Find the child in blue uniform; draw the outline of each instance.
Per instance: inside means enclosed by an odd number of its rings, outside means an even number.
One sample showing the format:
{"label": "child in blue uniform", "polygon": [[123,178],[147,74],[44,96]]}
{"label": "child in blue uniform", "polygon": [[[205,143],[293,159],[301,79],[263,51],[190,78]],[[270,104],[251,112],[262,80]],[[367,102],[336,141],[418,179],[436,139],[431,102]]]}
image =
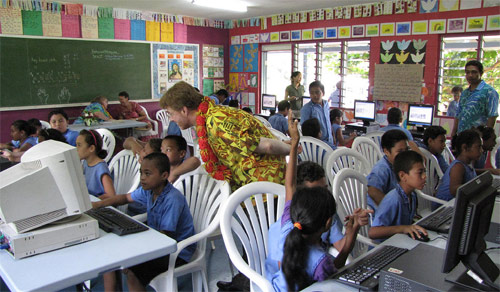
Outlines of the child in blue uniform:
{"label": "child in blue uniform", "polygon": [[86,180],[87,187],[90,194],[103,199],[116,195],[112,178],[107,164],[103,159],[107,156],[107,151],[102,148],[103,143],[100,134],[94,130],[82,130],[76,141],[76,146],[78,154],[81,160],[83,160],[83,170]]}
{"label": "child in blue uniform", "polygon": [[[141,167],[141,187],[129,194],[117,195],[102,201],[92,203],[93,208],[114,205],[121,205],[137,201],[147,206],[147,222],[150,227],[170,237],[179,242],[193,235],[194,231],[193,220],[186,200],[184,196],[168,182],[170,166],[167,155],[160,153],[153,153],[144,157]],[[169,256],[167,256],[152,260],[130,268],[124,271],[127,276],[127,283],[130,291],[145,291],[145,287],[153,278],[167,270],[169,261]],[[194,244],[181,251],[177,260],[176,266],[184,264],[190,260],[197,245]],[[105,288],[114,289],[112,279],[105,278]]]}
{"label": "child in blue uniform", "polygon": [[446,131],[443,127],[439,126],[430,126],[424,131],[423,140],[423,147],[435,156],[441,169],[443,173],[446,171],[449,166],[447,160],[443,157],[442,153],[446,145]]}
{"label": "child in blue uniform", "polygon": [[79,134],[77,131],[73,131],[69,129],[68,128],[68,123],[69,119],[67,114],[61,109],[57,109],[53,111],[51,111],[48,115],[48,120],[50,124],[51,128],[59,130],[65,137],[69,145],[76,146],[76,140]]}
{"label": "child in blue uniform", "polygon": [[27,121],[21,120],[15,120],[11,125],[10,129],[10,133],[12,140],[7,143],[0,143],[0,149],[4,149],[13,150],[20,152],[24,152],[33,146],[37,144],[36,137],[30,136],[35,133],[35,128],[29,125]]}
{"label": "child in blue uniform", "polygon": [[415,188],[420,190],[425,186],[426,178],[426,173],[422,156],[418,153],[414,151],[404,151],[396,156],[394,163],[394,169],[398,182],[395,189],[392,190],[384,197],[375,213],[375,217],[370,228],[369,233],[370,238],[375,239],[385,239],[395,234],[400,233],[408,234],[413,238],[421,238],[420,232],[427,237],[427,231],[423,228],[417,225],[413,225],[413,221],[416,211],[416,199]]}
{"label": "child in blue uniform", "polygon": [[342,126],[341,128],[343,117],[343,113],[341,110],[337,109],[332,109],[330,112],[330,120],[332,127],[333,140],[333,144],[336,146],[344,146],[351,142],[356,136],[356,133],[354,132],[351,133],[349,138],[348,139],[344,139],[342,132]]}
{"label": "child in blue uniform", "polygon": [[393,163],[396,156],[400,153],[408,149],[408,143],[407,136],[401,130],[390,130],[383,134],[381,140],[381,145],[385,156],[375,164],[367,178],[368,182],[368,190],[367,203],[374,211],[387,193],[396,187],[398,183],[397,178],[393,170]]}
{"label": "child in blue uniform", "polygon": [[269,122],[273,128],[281,132],[286,135],[288,134],[288,122],[286,117],[288,116],[288,112],[290,111],[290,106],[291,106],[289,102],[285,100],[278,102],[278,113],[277,113],[269,118]]}
{"label": "child in blue uniform", "polygon": [[[475,170],[471,165],[472,161],[477,161],[480,157],[482,153],[482,142],[479,133],[475,130],[471,129],[459,133],[452,141],[452,146],[455,151],[456,159],[451,164],[441,179],[440,184],[437,190],[436,197],[440,199],[448,201],[454,198],[458,187],[476,177],[477,175]],[[437,208],[439,204],[433,202],[433,208]]]}

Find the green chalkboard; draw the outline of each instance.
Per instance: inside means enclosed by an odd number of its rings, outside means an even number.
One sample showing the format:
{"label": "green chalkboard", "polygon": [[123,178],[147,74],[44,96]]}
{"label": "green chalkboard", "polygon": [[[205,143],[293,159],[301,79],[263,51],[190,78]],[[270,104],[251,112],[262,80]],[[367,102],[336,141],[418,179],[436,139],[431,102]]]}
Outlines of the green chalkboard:
{"label": "green chalkboard", "polygon": [[86,103],[98,95],[103,95],[112,100],[116,99],[119,92],[125,90],[130,94],[131,99],[148,99],[152,98],[151,89],[151,70],[150,43],[52,39],[30,38],[0,37],[0,107],[7,107]]}

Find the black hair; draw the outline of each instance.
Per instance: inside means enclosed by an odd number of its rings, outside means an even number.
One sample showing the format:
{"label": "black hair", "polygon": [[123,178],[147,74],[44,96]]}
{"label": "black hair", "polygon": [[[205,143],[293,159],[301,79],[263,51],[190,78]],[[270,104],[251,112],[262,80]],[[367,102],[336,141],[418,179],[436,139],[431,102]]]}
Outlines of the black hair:
{"label": "black hair", "polygon": [[490,127],[482,125],[481,125],[476,128],[479,132],[483,140],[483,141],[488,140],[495,134],[494,129]]}
{"label": "black hair", "polygon": [[343,112],[339,109],[335,109],[337,108],[330,110],[330,123],[333,123],[337,117],[341,117],[343,116]]}
{"label": "black hair", "polygon": [[299,71],[295,71],[291,73],[291,77],[290,78],[291,80],[300,74],[302,73]]}
{"label": "black hair", "polygon": [[312,182],[316,181],[325,177],[325,172],[323,167],[316,163],[311,161],[304,161],[300,163],[299,163],[297,167],[297,176],[296,180],[297,186],[301,186],[306,182]]}
{"label": "black hair", "polygon": [[395,146],[395,144],[401,141],[406,141],[409,139],[408,138],[404,132],[400,130],[396,129],[392,130],[390,130],[384,133],[381,138],[381,145],[382,149],[385,149],[389,151]]}
{"label": "black hair", "polygon": [[50,120],[53,115],[55,115],[59,114],[63,116],[66,120],[66,121],[70,121],[69,120],[67,113],[64,110],[60,109],[56,109],[48,113],[48,120],[50,124]]}
{"label": "black hair", "polygon": [[16,120],[10,125],[16,128],[17,130],[26,132],[25,133],[27,137],[36,133],[36,128],[30,125],[27,121],[23,120]]}
{"label": "black hair", "polygon": [[388,110],[387,119],[388,123],[391,124],[398,124],[401,122],[402,118],[402,113],[400,109],[396,107],[393,107]]}
{"label": "black hair", "polygon": [[323,94],[324,94],[325,90],[324,89],[324,85],[318,80],[317,80],[310,83],[309,88],[309,92],[311,89],[311,88],[315,87],[319,87]]}
{"label": "black hair", "polygon": [[238,100],[233,99],[229,101],[228,106],[230,107],[239,108],[239,104]]}
{"label": "black hair", "polygon": [[54,140],[62,142],[67,143],[67,141],[64,135],[59,131],[55,129],[50,128],[48,129],[41,129],[38,136],[39,136],[39,141],[42,136],[44,140],[44,141],[49,140]]}
{"label": "black hair", "polygon": [[162,140],[161,138],[152,138],[147,142],[153,150],[153,152],[161,152],[161,148]]}
{"label": "black hair", "polygon": [[461,132],[457,135],[455,135],[452,139],[452,149],[453,147],[455,157],[459,156],[461,154],[462,150],[462,146],[465,144],[466,148],[470,148],[474,143],[482,141],[480,135],[478,131],[473,129],[469,129]]}
{"label": "black hair", "polygon": [[427,147],[428,145],[428,139],[435,139],[441,135],[445,135],[446,137],[446,131],[443,127],[433,125],[435,126],[431,126],[425,129],[423,136],[423,142]]}
{"label": "black hair", "polygon": [[127,98],[128,99],[129,99],[129,95],[128,92],[124,91],[120,91],[122,92],[119,92],[118,96],[122,96]]}
{"label": "black hair", "polygon": [[170,173],[170,163],[167,155],[163,153],[159,152],[153,152],[144,157],[143,160],[150,160],[154,163],[155,167],[159,170],[160,174],[166,172]]}
{"label": "black hair", "polygon": [[289,290],[301,290],[310,285],[313,281],[308,275],[306,271],[308,253],[309,249],[307,239],[308,236],[317,232],[325,227],[327,222],[336,213],[336,205],[333,196],[327,188],[321,187],[313,188],[299,188],[293,196],[290,208],[290,218],[293,223],[299,223],[301,227],[295,227],[290,231],[285,240],[282,267]]}
{"label": "black hair", "polygon": [[200,90],[196,87],[192,87],[198,92],[200,92]]}
{"label": "black hair", "polygon": [[35,128],[36,129],[38,127],[42,127],[42,125],[39,119],[33,118],[28,120],[27,119],[28,124]]}
{"label": "black hair", "polygon": [[318,119],[316,118],[312,118],[308,120],[307,120],[303,123],[301,127],[303,136],[312,136],[310,137],[318,138],[319,134],[321,130],[320,124]]}
{"label": "black hair", "polygon": [[290,109],[291,106],[289,101],[285,100],[283,100],[278,103],[278,111],[280,112],[284,111],[288,109]]}
{"label": "black hair", "polygon": [[108,155],[107,150],[103,149],[103,141],[101,136],[97,131],[93,130],[81,130],[79,134],[79,135],[83,136],[86,143],[90,146],[94,145],[95,147],[95,152],[98,157],[102,159],[103,159]]}
{"label": "black hair", "polygon": [[216,96],[223,95],[226,99],[229,95],[228,91],[224,89],[222,89],[218,90],[215,94]]}
{"label": "black hair", "polygon": [[163,140],[171,140],[175,142],[177,146],[178,150],[182,151],[183,150],[187,151],[187,144],[186,140],[182,136],[174,135],[169,135],[165,137],[164,136]]}
{"label": "black hair", "polygon": [[396,175],[397,181],[400,181],[399,172],[402,171],[405,173],[409,174],[410,171],[414,165],[414,164],[418,163],[422,163],[423,165],[423,156],[416,152],[411,150],[407,150],[400,153],[395,157],[393,165],[393,168]]}
{"label": "black hair", "polygon": [[451,90],[452,93],[457,92],[462,92],[463,90],[462,86],[454,86]]}
{"label": "black hair", "polygon": [[251,114],[253,114],[252,109],[249,107],[243,107],[242,110]]}
{"label": "black hair", "polygon": [[476,60],[471,60],[466,63],[465,68],[469,66],[476,66],[478,69],[481,75],[484,71],[482,63]]}

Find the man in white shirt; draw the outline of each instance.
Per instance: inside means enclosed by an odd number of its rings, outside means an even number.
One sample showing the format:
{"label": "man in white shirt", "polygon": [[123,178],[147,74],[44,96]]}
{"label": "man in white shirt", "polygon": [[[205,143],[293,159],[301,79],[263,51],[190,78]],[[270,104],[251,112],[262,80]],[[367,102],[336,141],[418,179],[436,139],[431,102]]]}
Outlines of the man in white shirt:
{"label": "man in white shirt", "polygon": [[337,108],[341,107],[340,106],[340,97],[341,81],[338,81],[336,85],[336,89],[330,96],[328,100],[330,103],[330,107]]}

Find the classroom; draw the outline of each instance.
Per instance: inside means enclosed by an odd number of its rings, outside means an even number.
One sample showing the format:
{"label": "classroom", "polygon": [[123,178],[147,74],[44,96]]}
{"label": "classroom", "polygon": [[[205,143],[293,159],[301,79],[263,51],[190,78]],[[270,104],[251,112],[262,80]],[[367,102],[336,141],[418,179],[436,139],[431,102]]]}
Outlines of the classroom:
{"label": "classroom", "polygon": [[[454,250],[447,242],[460,237],[456,233],[464,226],[452,220],[452,213],[461,214],[463,205],[473,200],[466,195],[498,191],[500,186],[500,129],[498,97],[500,89],[500,0],[292,0],[276,1],[254,0],[185,0],[155,1],[69,0],[61,2],[34,0],[0,0],[0,118],[1,170],[18,165],[5,158],[4,152],[17,151],[13,131],[15,121],[37,119],[53,128],[51,116],[64,112],[68,130],[75,131],[73,145],[83,140],[81,130],[101,148],[110,150],[102,158],[79,155],[85,170],[96,161],[106,163],[108,181],[102,179],[100,195],[134,193],[139,189],[140,165],[148,155],[140,153],[155,137],[158,150],[166,154],[166,135],[183,136],[182,143],[174,139],[167,141],[186,148],[178,161],[169,154],[170,166],[167,184],[178,188],[201,175],[228,200],[212,207],[219,211],[234,208],[250,216],[249,212],[230,199],[235,194],[269,192],[260,196],[263,202],[276,200],[275,217],[259,236],[253,256],[262,258],[248,266],[247,252],[241,255],[241,242],[226,233],[242,236],[230,225],[216,224],[194,223],[194,233],[205,231],[200,243],[210,254],[211,236],[220,234],[217,249],[226,249],[222,265],[231,266],[231,276],[239,275],[263,291],[277,291],[293,282],[301,290],[366,289],[390,290],[410,280],[421,285],[410,288],[450,292],[463,283],[427,283],[420,272],[392,277],[384,271],[360,284],[350,285],[338,278],[346,277],[348,267],[373,250],[390,245],[410,250],[403,257],[418,258],[429,245],[437,250],[425,250],[434,257],[421,257],[440,267],[425,273],[441,273],[441,261],[450,267]],[[306,286],[277,267],[278,280],[267,277],[268,230],[284,210],[290,212],[287,180],[293,152],[300,164],[292,167],[296,179],[303,161],[313,161],[322,168],[324,183],[336,201],[336,217],[370,218],[369,226],[359,226],[348,254],[331,243],[339,258],[346,256],[348,264],[334,278],[309,279]],[[416,216],[402,232],[378,233],[385,217],[375,215],[387,194],[401,190],[409,170],[393,171],[398,153],[408,149],[419,154],[426,185],[408,192],[410,213]],[[500,227],[498,194],[482,211],[495,214],[492,219],[475,218],[469,227],[486,236],[487,250],[477,251],[492,259],[491,264],[498,266],[500,237],[480,228],[491,221],[490,229]],[[68,283],[59,279],[32,287],[16,282],[18,268],[10,270],[0,264],[0,276],[11,291],[28,289],[59,290],[83,282],[80,269]],[[233,279],[211,279],[207,288],[206,261],[204,253],[199,266],[189,268],[193,274],[192,290],[242,291]],[[174,252],[176,245],[168,241],[170,251],[160,251],[155,247],[141,260],[119,257],[97,267],[91,272],[101,275],[112,269],[127,268]],[[423,234],[419,227],[446,210],[448,228],[425,233],[426,243],[411,239]],[[118,183],[118,160],[134,157],[136,176],[122,186]],[[473,270],[487,285],[471,285],[468,289],[498,288],[499,278],[497,268],[493,276]],[[177,275],[165,272],[153,287],[157,291],[174,289]],[[193,87],[204,96],[201,103],[178,105],[177,91],[195,95]],[[481,114],[465,99],[486,91],[489,99],[481,105]],[[380,164],[385,158],[390,180],[376,182],[375,176],[382,175]],[[343,193],[364,197],[361,203],[344,203]],[[93,104],[98,104],[106,118],[87,115]],[[450,167],[461,166],[463,179],[455,180]],[[349,243],[350,229],[334,220]],[[263,181],[275,184],[245,189],[250,183]],[[372,214],[354,215],[355,207],[373,210]],[[248,132],[257,137],[241,138],[242,144],[229,142]],[[112,243],[119,242],[102,231],[100,240]],[[477,179],[478,189],[459,187]],[[159,238],[153,227],[146,236],[153,241]],[[392,155],[401,139],[405,140],[405,148]],[[252,218],[239,231],[259,224]],[[340,178],[351,179],[360,185],[350,187]],[[299,120],[297,128],[286,121],[288,116]],[[437,152],[431,147],[442,137],[442,147]],[[403,131],[407,135],[398,139],[393,129]],[[440,196],[444,184],[451,198]],[[222,110],[216,116],[217,109],[236,107],[240,111]],[[481,148],[475,155],[468,149],[477,145]],[[456,150],[452,144],[453,140],[465,148]],[[296,141],[300,145],[298,153],[292,151]],[[406,266],[400,261],[394,261],[401,270]],[[123,113],[131,107],[138,113]],[[211,201],[208,192],[203,191],[206,200]],[[462,201],[454,198],[464,192]],[[178,192],[188,197],[187,189]],[[302,229],[291,223],[290,229]],[[346,168],[356,171],[341,173]]]}

